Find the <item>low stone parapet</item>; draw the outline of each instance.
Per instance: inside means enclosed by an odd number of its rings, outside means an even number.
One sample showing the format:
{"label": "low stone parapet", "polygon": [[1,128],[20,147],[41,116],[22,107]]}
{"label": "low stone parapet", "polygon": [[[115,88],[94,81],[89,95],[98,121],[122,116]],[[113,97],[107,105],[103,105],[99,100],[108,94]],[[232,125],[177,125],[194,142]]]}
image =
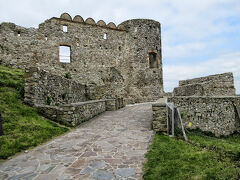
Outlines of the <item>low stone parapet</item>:
{"label": "low stone parapet", "polygon": [[45,117],[57,122],[70,126],[76,126],[94,117],[95,116],[100,114],[107,110],[116,110],[116,108],[115,99],[110,99],[108,100],[98,100],[82,102],[77,103],[73,103],[66,105],[57,106],[41,105],[40,104],[36,105],[35,105],[40,113]]}
{"label": "low stone parapet", "polygon": [[229,135],[235,132],[235,131],[239,131],[240,123],[239,115],[240,109],[239,111],[240,105],[240,97],[233,96],[225,97],[182,97],[174,97],[168,98],[168,102],[173,102],[175,107],[180,109],[181,111],[183,122],[185,127],[193,129],[199,128],[203,131],[212,132],[217,136],[224,135]]}
{"label": "low stone parapet", "polygon": [[152,126],[153,130],[157,132],[167,132],[167,125],[168,111],[165,103],[154,103],[156,104],[152,104],[153,117]]}

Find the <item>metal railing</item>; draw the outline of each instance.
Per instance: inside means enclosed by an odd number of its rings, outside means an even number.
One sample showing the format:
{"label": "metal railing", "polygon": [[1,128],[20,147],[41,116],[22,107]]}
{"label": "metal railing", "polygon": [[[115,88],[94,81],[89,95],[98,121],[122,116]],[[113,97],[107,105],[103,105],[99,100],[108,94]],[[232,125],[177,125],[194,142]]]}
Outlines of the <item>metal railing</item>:
{"label": "metal railing", "polygon": [[[172,122],[171,123],[172,127],[171,130],[172,134],[169,136],[174,137],[175,135],[175,131],[174,133],[175,125],[175,109],[176,109],[178,117],[180,121],[182,131],[185,141],[188,141],[187,135],[186,135],[183,123],[181,116],[181,114],[179,108],[175,108],[174,105],[174,103],[168,102],[167,103],[167,98],[165,101],[166,105],[170,110],[171,108],[171,118]],[[169,130],[169,123],[167,123],[168,128]]]}

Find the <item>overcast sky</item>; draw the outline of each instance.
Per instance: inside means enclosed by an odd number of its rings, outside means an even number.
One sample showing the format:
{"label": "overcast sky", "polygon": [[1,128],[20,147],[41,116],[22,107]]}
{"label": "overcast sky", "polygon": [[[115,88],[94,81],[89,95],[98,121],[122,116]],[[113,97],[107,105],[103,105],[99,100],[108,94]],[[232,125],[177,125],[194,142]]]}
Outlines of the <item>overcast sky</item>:
{"label": "overcast sky", "polygon": [[0,0],[0,22],[12,22],[25,27],[37,27],[41,22],[54,16],[59,17],[63,12],[67,12],[73,17],[79,14],[85,19],[91,17],[97,21],[102,19],[106,22],[113,21],[116,25],[128,19],[139,18],[144,18],[157,20],[161,23],[162,31],[163,68],[164,80],[164,87],[165,91],[170,91],[178,85],[178,81],[181,80],[218,73],[229,72],[234,72],[235,86],[237,89],[237,93],[240,93],[240,0],[126,0],[51,0]]}

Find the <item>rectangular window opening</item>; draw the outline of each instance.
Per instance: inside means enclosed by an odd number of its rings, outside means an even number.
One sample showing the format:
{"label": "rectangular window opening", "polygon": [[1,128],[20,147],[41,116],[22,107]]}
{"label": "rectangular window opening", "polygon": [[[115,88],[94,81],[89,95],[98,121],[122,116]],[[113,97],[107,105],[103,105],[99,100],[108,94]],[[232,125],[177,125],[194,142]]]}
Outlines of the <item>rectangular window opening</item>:
{"label": "rectangular window opening", "polygon": [[59,46],[59,61],[62,63],[70,63],[71,59],[71,50],[70,46]]}
{"label": "rectangular window opening", "polygon": [[63,32],[68,32],[68,27],[65,25],[63,25]]}
{"label": "rectangular window opening", "polygon": [[104,33],[103,38],[104,39],[106,40],[107,39],[107,35],[108,34]]}
{"label": "rectangular window opening", "polygon": [[158,68],[157,55],[156,53],[152,52],[150,53],[149,54],[149,67],[152,68]]}

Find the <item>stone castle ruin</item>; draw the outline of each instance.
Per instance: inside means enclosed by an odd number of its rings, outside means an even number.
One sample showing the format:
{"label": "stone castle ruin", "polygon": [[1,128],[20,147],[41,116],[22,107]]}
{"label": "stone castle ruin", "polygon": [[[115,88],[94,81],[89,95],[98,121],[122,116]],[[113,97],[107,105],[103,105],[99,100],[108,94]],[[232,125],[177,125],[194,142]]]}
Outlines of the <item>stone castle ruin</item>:
{"label": "stone castle ruin", "polygon": [[151,101],[156,100],[163,96],[162,63],[161,46],[161,35],[160,23],[153,20],[141,19],[136,19],[125,21],[117,26],[111,22],[107,24],[102,20],[95,22],[92,18],[88,18],[84,21],[82,17],[78,15],[73,18],[67,13],[63,13],[60,18],[54,17],[39,25],[39,28],[26,28],[10,23],[4,23],[0,24],[0,64],[23,69],[26,71],[24,101],[29,104],[38,108],[39,112],[50,119],[74,126],[79,124],[106,110],[115,110],[121,108],[126,104]]}
{"label": "stone castle ruin", "polygon": [[[0,64],[26,70],[25,79],[25,88],[24,101],[29,104],[38,108],[40,112],[50,119],[74,126],[79,124],[107,110],[117,110],[127,104],[155,101],[164,96],[163,87],[161,42],[161,30],[160,23],[154,20],[142,19],[127,20],[117,26],[111,22],[107,24],[102,20],[95,22],[92,18],[88,18],[84,21],[82,17],[78,15],[73,18],[68,13],[63,13],[60,18],[54,17],[39,25],[39,28],[26,28],[10,23],[0,23]],[[191,123],[191,128],[199,128],[205,131],[209,131],[217,135],[227,135],[239,130],[240,122],[239,98],[235,94],[232,72],[181,81],[179,83],[179,87],[175,88],[172,94],[168,94],[168,102],[174,103],[175,107],[181,110],[185,126]],[[164,103],[154,103],[153,108],[153,130],[168,132],[170,125],[169,110]]]}
{"label": "stone castle ruin", "polygon": [[[174,103],[175,108],[181,109],[184,126],[188,128],[194,129],[198,128],[204,131],[211,132],[217,136],[224,135],[228,135],[240,130],[240,97],[235,95],[235,91],[233,77],[233,73],[222,73],[224,74],[219,74],[203,77],[180,81],[179,82],[179,87],[174,88],[172,97],[168,97],[168,102]],[[169,132],[170,130],[171,119],[169,110],[166,106],[166,104],[153,104],[153,128],[157,131]],[[180,126],[180,124],[176,124],[176,126]]]}
{"label": "stone castle ruin", "polygon": [[63,13],[59,18],[54,17],[45,21],[44,23],[40,24],[38,29],[21,27],[11,23],[4,23],[0,24],[0,64],[26,69],[30,67],[38,67],[54,75],[63,77],[69,74],[74,81],[86,87],[87,91],[86,99],[91,100],[95,100],[117,98],[124,98],[125,104],[158,100],[163,94],[162,65],[161,42],[161,35],[160,23],[153,20],[141,19],[136,19],[125,21],[117,26],[111,22],[107,24],[102,20],[95,22],[92,18],[88,18],[84,21],[82,17],[78,15],[73,18],[67,13]]}

